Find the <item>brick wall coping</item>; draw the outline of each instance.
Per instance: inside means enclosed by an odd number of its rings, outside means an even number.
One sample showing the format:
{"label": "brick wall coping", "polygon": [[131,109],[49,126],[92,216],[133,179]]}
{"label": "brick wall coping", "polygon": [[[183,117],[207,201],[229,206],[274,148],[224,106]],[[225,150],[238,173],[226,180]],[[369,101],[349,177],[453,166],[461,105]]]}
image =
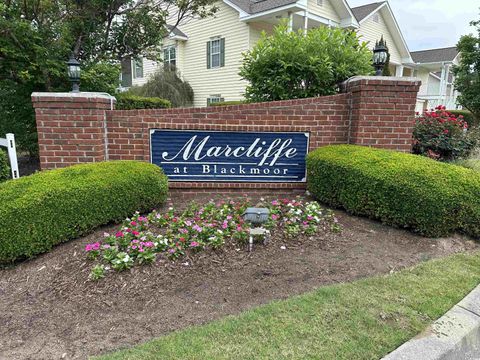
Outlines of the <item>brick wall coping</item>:
{"label": "brick wall coping", "polygon": [[115,97],[107,93],[93,92],[33,92],[31,96],[33,101],[36,102],[68,101],[69,102],[77,101],[80,99],[85,99],[90,101],[95,100],[105,102],[117,101]]}
{"label": "brick wall coping", "polygon": [[414,77],[410,77],[380,76],[382,77],[374,76],[353,76],[341,84],[344,85],[352,85],[356,83],[360,83],[370,85],[393,85],[391,84],[400,85],[421,85],[421,79]]}

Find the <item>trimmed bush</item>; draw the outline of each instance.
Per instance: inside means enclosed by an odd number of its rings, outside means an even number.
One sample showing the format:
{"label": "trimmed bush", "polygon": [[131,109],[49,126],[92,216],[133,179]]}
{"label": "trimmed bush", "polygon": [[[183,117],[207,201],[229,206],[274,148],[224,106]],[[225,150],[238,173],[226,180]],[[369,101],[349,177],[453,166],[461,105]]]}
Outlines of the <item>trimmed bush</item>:
{"label": "trimmed bush", "polygon": [[479,126],[480,122],[480,119],[477,119],[470,111],[466,110],[448,110],[446,111],[458,117],[458,116],[463,116],[463,120],[466,121],[469,127],[475,127]]}
{"label": "trimmed bush", "polygon": [[171,106],[170,101],[164,99],[153,97],[145,97],[134,95],[127,93],[120,93],[115,95],[117,100],[115,108],[118,110],[148,109],[155,109],[170,108]]}
{"label": "trimmed bush", "polygon": [[4,150],[0,149],[0,182],[2,182],[10,178],[10,168],[7,154]]}
{"label": "trimmed bush", "polygon": [[308,189],[319,200],[335,207],[341,207],[353,214],[367,216],[374,219],[378,219],[387,224],[408,228],[425,236],[438,237],[457,231],[480,238],[480,174],[472,170],[415,155],[351,145],[323,146],[309,154],[307,158],[308,178]]}
{"label": "trimmed bush", "polygon": [[122,220],[136,211],[146,212],[161,204],[167,197],[167,179],[160,168],[149,163],[130,161],[113,161],[107,162],[77,165],[62,169],[41,172],[15,180],[11,180],[0,184],[0,217],[1,221],[0,232],[0,263],[8,263],[20,259],[29,258],[49,250],[55,245],[85,234],[101,225]]}

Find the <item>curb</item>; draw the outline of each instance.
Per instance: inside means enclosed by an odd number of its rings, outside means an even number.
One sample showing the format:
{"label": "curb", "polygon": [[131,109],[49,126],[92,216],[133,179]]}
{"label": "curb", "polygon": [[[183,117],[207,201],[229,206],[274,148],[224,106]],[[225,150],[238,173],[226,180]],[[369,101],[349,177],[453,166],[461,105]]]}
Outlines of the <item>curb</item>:
{"label": "curb", "polygon": [[469,360],[480,359],[480,284],[462,300],[451,309],[420,335],[405,343],[382,359],[384,360]]}

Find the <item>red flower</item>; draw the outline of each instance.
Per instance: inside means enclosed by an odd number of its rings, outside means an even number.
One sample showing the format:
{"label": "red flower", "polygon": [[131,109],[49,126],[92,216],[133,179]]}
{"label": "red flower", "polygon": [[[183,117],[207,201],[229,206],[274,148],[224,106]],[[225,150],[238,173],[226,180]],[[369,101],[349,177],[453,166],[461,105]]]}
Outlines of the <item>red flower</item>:
{"label": "red flower", "polygon": [[449,132],[448,128],[447,130],[446,128],[443,132],[444,134],[448,134]]}

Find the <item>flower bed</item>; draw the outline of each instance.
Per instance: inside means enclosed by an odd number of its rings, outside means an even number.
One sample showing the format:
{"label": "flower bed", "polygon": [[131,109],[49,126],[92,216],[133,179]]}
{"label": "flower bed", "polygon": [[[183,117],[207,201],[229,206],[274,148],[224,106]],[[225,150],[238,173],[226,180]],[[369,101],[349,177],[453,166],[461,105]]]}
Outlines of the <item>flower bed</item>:
{"label": "flower bed", "polygon": [[[250,225],[242,218],[246,208],[252,206],[247,198],[240,201],[233,200],[216,202],[212,200],[203,206],[193,203],[181,212],[170,208],[164,213],[155,210],[145,216],[138,213],[124,221],[121,227],[113,234],[105,233],[104,238],[94,243],[88,244],[84,247],[88,257],[96,262],[90,275],[91,279],[97,280],[105,276],[105,272],[109,270],[123,271],[135,266],[154,262],[159,255],[174,260],[207,249],[216,250],[226,245],[231,244],[238,247],[248,242]],[[332,211],[323,209],[317,202],[305,202],[298,199],[292,200],[282,199],[261,205],[270,209],[270,217],[264,228],[271,230],[273,234],[280,232],[290,238],[303,235],[313,235],[320,231],[339,231],[340,227]]]}

